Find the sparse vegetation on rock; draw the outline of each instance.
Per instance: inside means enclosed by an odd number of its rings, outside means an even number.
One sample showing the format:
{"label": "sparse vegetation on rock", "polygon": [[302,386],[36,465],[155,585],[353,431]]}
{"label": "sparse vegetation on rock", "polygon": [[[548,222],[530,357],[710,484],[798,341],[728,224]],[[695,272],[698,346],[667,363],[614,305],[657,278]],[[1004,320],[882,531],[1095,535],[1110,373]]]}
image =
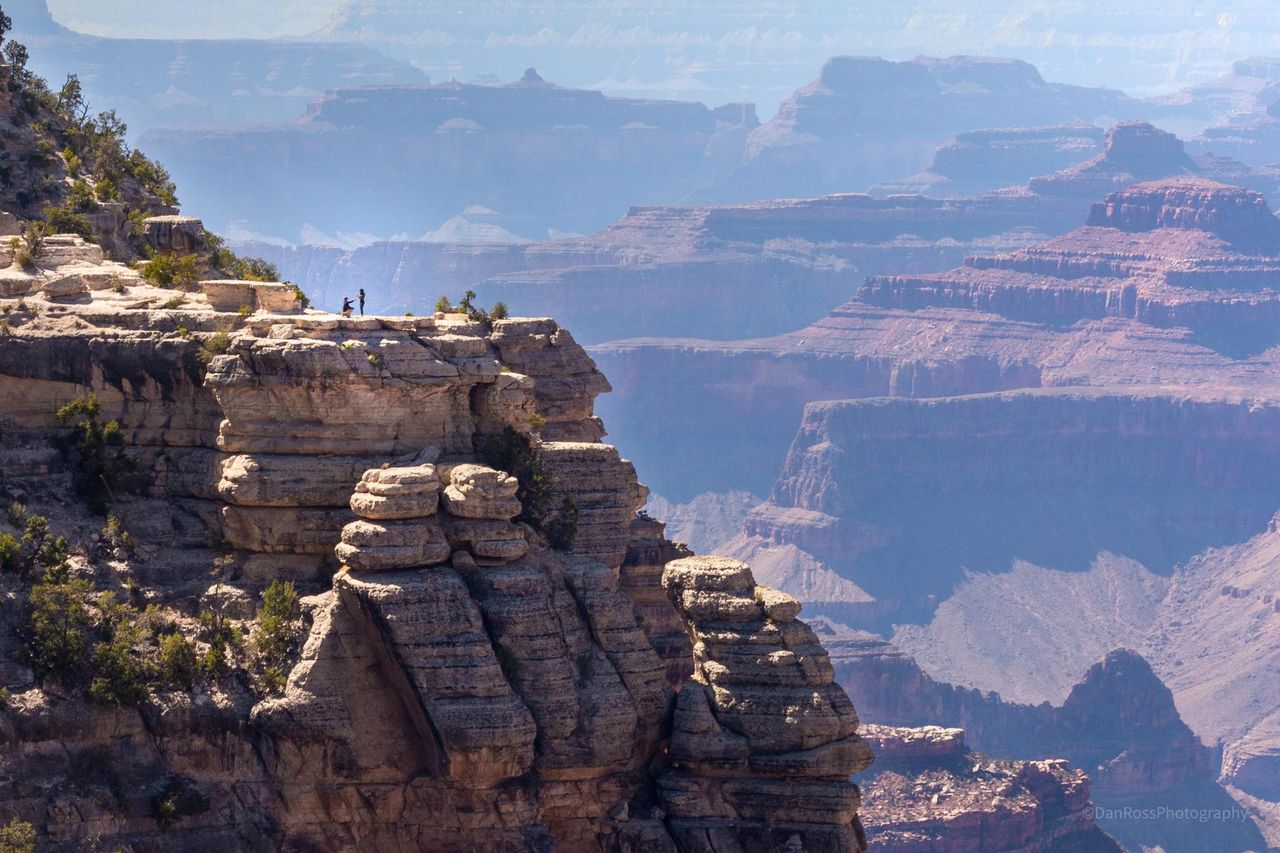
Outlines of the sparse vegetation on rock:
{"label": "sparse vegetation on rock", "polygon": [[58,421],[71,426],[71,435],[65,446],[74,471],[77,490],[95,512],[105,512],[106,505],[126,474],[136,471],[136,461],[123,450],[123,438],[118,421],[100,422],[101,404],[96,395],[91,393],[63,406],[57,413]]}

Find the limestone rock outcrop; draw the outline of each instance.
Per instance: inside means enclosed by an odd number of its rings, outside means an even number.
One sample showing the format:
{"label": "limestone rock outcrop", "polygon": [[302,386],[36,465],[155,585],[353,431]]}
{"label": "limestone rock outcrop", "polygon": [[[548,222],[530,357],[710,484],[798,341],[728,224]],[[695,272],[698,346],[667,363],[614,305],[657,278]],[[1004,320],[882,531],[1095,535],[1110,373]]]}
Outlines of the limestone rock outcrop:
{"label": "limestone rock outcrop", "polygon": [[807,624],[794,620],[800,608],[794,599],[756,584],[747,564],[716,557],[688,557],[667,564],[661,582],[693,641],[694,670],[678,696],[669,753],[674,768],[658,782],[676,842],[683,850],[772,849],[795,843],[809,850],[863,850],[866,843],[857,817],[858,789],[847,778],[872,763],[871,751],[857,735],[858,718],[846,693],[834,682],[830,661]]}
{"label": "limestone rock outcrop", "polygon": [[198,217],[179,215],[150,216],[142,221],[143,232],[148,243],[154,248],[162,252],[194,253],[206,247],[206,240],[203,222]]}
{"label": "limestone rock outcrop", "polygon": [[968,751],[962,729],[932,726],[917,728],[864,725],[860,732],[875,752],[878,761],[863,783],[862,818],[872,849],[889,853],[915,853],[922,850],[955,853],[1033,853],[1040,851],[1077,851],[1081,853],[1120,853],[1122,848],[1094,825],[1088,776],[1061,760],[1002,761]]}
{"label": "limestone rock outcrop", "polygon": [[362,519],[345,525],[334,554],[342,564],[356,571],[391,570],[432,565],[445,562],[451,554],[451,548],[438,521],[434,519],[438,504],[439,482],[432,464],[408,467],[371,469],[365,472],[351,497],[351,509]]}

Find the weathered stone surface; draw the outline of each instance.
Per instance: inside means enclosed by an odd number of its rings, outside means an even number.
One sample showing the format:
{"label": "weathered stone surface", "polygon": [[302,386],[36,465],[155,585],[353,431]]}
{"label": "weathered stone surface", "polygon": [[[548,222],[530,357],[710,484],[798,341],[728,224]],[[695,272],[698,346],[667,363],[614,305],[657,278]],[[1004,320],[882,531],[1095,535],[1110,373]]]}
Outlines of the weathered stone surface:
{"label": "weathered stone surface", "polygon": [[515,495],[519,485],[517,479],[508,474],[482,465],[465,464],[452,467],[449,473],[450,484],[443,490],[443,501],[449,513],[460,518],[510,520],[520,513],[521,505]]}
{"label": "weathered stone surface", "polygon": [[213,310],[224,312],[238,312],[247,307],[250,311],[260,310],[275,314],[295,313],[301,309],[296,293],[290,285],[280,283],[237,280],[205,280],[199,284]]}
{"label": "weathered stone surface", "polygon": [[661,587],[661,575],[666,564],[689,555],[688,549],[675,545],[665,538],[663,524],[641,513],[630,524],[631,535],[625,558],[620,568],[619,581],[622,590],[630,600],[636,618],[653,648],[664,661],[668,684],[678,691],[692,671],[692,646],[679,615]]}
{"label": "weathered stone surface", "polygon": [[375,522],[362,520],[349,523],[342,529],[342,540],[335,548],[335,554],[340,562],[356,571],[382,571],[435,565],[447,561],[452,550],[438,522],[431,520],[395,521]]}
{"label": "weathered stone surface", "polygon": [[43,238],[40,251],[37,256],[39,266],[45,270],[77,263],[96,266],[103,264],[104,256],[102,248],[96,244],[86,240],[78,234],[55,234]]}
{"label": "weathered stone surface", "polygon": [[630,535],[630,523],[644,502],[648,492],[637,480],[634,466],[612,446],[593,442],[546,441],[541,446],[544,467],[552,479],[551,505],[554,510],[568,497],[578,511],[578,526],[573,545],[574,553],[592,557],[607,565],[618,566],[624,559]]}
{"label": "weathered stone surface", "polygon": [[357,491],[351,495],[349,502],[352,511],[363,518],[382,520],[421,518],[434,514],[437,508],[439,495],[436,490],[386,495],[380,495]]}
{"label": "weathered stone surface", "polygon": [[1059,760],[1001,761],[967,751],[962,729],[865,727],[862,735],[876,749],[877,763],[863,784],[861,815],[871,849],[907,853],[924,850],[1008,853],[1038,850],[1079,850],[1094,853],[1117,853],[1122,849],[1094,825],[1088,776]]}
{"label": "weathered stone surface", "polygon": [[44,280],[40,286],[40,292],[46,299],[53,300],[63,299],[88,293],[90,289],[87,283],[81,277],[74,275],[59,275],[61,276]]}
{"label": "weathered stone surface", "polygon": [[465,548],[475,557],[487,560],[510,561],[525,555],[530,550],[523,528],[509,521],[491,519],[449,518],[445,528],[449,543],[454,548]]}
{"label": "weathered stone surface", "polygon": [[278,506],[341,507],[349,501],[353,484],[376,460],[372,457],[305,456],[274,454],[237,454],[223,457],[216,492],[228,503],[249,506]]}
{"label": "weathered stone surface", "polygon": [[[805,624],[794,622],[795,608],[772,590],[756,586],[749,567],[737,561],[713,557],[694,557],[672,561],[663,573],[662,583],[694,642],[694,672],[680,693],[669,752],[675,769],[660,779],[660,795],[673,818],[672,828],[678,844],[692,845],[689,849],[722,849],[706,835],[714,827],[728,842],[749,850],[759,833],[776,824],[792,824],[803,849],[863,849],[865,844],[857,817],[858,789],[847,778],[871,764],[872,752],[857,734],[858,718],[844,690],[833,683],[833,670]],[[774,621],[757,599],[768,602],[784,618]],[[822,663],[803,666],[810,657]]]}
{"label": "weathered stone surface", "polygon": [[197,217],[177,215],[151,216],[143,220],[144,235],[150,245],[163,252],[193,253],[205,248],[206,242],[203,222]]}

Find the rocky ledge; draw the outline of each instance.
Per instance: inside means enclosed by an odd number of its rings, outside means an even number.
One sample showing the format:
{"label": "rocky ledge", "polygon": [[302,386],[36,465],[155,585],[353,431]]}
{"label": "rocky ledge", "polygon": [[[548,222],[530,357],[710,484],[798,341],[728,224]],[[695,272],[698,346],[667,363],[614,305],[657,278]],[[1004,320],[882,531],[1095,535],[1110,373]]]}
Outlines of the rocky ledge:
{"label": "rocky ledge", "polygon": [[1089,780],[1083,772],[1071,769],[1061,760],[1001,761],[968,751],[962,729],[931,726],[919,728],[864,725],[860,733],[877,754],[877,765],[863,784],[863,820],[872,849],[886,853],[915,853],[919,851],[944,851],[948,853],[1038,853],[1052,851],[1083,853],[1120,853],[1121,848],[1094,825],[1089,800]]}

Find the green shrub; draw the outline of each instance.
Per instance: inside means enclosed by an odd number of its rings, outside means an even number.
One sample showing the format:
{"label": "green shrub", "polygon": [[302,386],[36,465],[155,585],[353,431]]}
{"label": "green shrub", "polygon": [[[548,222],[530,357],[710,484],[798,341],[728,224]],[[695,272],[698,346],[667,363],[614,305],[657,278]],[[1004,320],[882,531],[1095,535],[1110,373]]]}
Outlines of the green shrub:
{"label": "green shrub", "polygon": [[555,549],[565,551],[570,550],[576,537],[579,521],[579,512],[575,502],[567,496],[562,499],[561,506],[557,514],[546,522],[545,529],[549,544]]}
{"label": "green shrub", "polygon": [[[209,264],[231,278],[256,281],[273,282],[279,281],[278,269],[275,265],[261,258],[239,256],[227,247],[222,237],[206,230],[204,235],[206,244],[210,249]],[[302,293],[295,285],[298,294]]]}
{"label": "green shrub", "polygon": [[17,538],[8,533],[0,533],[0,571],[11,572],[19,572],[22,565],[22,548]]}
{"label": "green shrub", "polygon": [[34,826],[30,823],[13,817],[8,824],[0,828],[0,853],[35,853],[36,832]]}
{"label": "green shrub", "polygon": [[151,801],[151,811],[153,817],[162,829],[166,829],[182,819],[207,812],[210,807],[210,801],[196,788],[191,780],[181,777],[169,777]]}
{"label": "green shrub", "polygon": [[94,188],[95,194],[98,200],[102,202],[120,201],[121,197],[118,183],[113,176],[107,175],[98,180]]}
{"label": "green shrub", "polygon": [[6,514],[9,522],[15,527],[21,528],[25,525],[28,517],[27,506],[17,501],[12,501],[6,509]]}
{"label": "green shrub", "polygon": [[176,295],[162,303],[161,308],[165,310],[175,310],[181,307],[184,303],[186,297],[182,295]]}
{"label": "green shrub", "polygon": [[107,518],[107,522],[101,532],[102,538],[108,547],[130,553],[134,550],[134,543],[131,536],[118,516],[110,513]]}
{"label": "green shrub", "polygon": [[44,211],[44,217],[51,233],[68,234],[77,234],[86,239],[91,239],[93,235],[92,225],[87,217],[80,213],[65,207],[46,207]]}
{"label": "green shrub", "polygon": [[83,214],[92,211],[96,207],[93,189],[83,180],[77,180],[73,183],[62,208],[70,212]]}
{"label": "green shrub", "polygon": [[45,516],[31,515],[26,518],[21,539],[22,552],[18,569],[24,576],[29,574],[37,567],[65,574],[69,553],[69,545],[64,537],[52,534]]}
{"label": "green shrub", "polygon": [[451,313],[455,310],[447,295],[441,295],[435,303],[434,310],[439,313]]}
{"label": "green shrub", "polygon": [[159,660],[160,677],[165,684],[172,687],[186,690],[190,689],[200,669],[195,649],[191,642],[180,633],[172,633],[161,640]]}
{"label": "green shrub", "polygon": [[179,255],[172,253],[163,253],[156,256],[144,264],[141,272],[144,279],[157,287],[191,290],[199,281],[198,259],[195,254]]}
{"label": "green shrub", "polygon": [[257,615],[257,629],[254,635],[253,644],[258,656],[268,667],[281,665],[288,656],[297,638],[299,614],[298,596],[293,583],[276,579],[263,592]]}
{"label": "green shrub", "polygon": [[483,437],[479,449],[479,456],[485,464],[515,476],[519,484],[517,495],[523,508],[515,520],[527,523],[539,530],[543,530],[547,521],[552,487],[551,477],[546,471],[541,457],[531,438],[508,426],[500,433]]}
{"label": "green shrub", "polygon": [[139,653],[138,646],[144,641],[143,632],[137,626],[129,623],[114,624],[111,639],[95,644],[91,664],[92,676],[87,693],[90,699],[98,703],[126,706],[136,705],[146,697],[148,683],[151,673],[145,657]]}
{"label": "green shrub", "polygon": [[56,414],[60,422],[71,424],[72,431],[65,447],[71,457],[77,491],[95,512],[104,512],[107,500],[125,475],[136,470],[136,461],[122,450],[123,436],[117,421],[100,422],[101,404],[95,394],[91,393],[63,406]]}
{"label": "green shrub", "polygon": [[299,303],[300,309],[305,310],[311,307],[311,301],[305,292],[297,284],[290,282],[289,285],[293,291]]}
{"label": "green shrub", "polygon": [[504,302],[498,300],[488,314],[491,320],[496,320],[505,319],[509,316],[508,309]]}
{"label": "green shrub", "polygon": [[239,646],[240,634],[228,623],[221,611],[204,610],[199,613],[200,637],[210,646],[200,658],[199,669],[209,677],[216,680],[226,675],[229,670],[229,657],[228,650]]}
{"label": "green shrub", "polygon": [[67,169],[68,175],[74,178],[78,176],[83,163],[78,156],[73,153],[69,147],[64,150],[63,154]]}
{"label": "green shrub", "polygon": [[135,706],[146,697],[148,684],[154,675],[152,665],[145,648],[150,638],[144,621],[132,606],[118,601],[113,592],[101,592],[95,599],[101,615],[100,633],[105,634],[107,639],[94,645],[91,663],[91,678],[87,692],[89,699],[104,704]]}
{"label": "green shrub", "polygon": [[197,357],[203,364],[208,365],[215,357],[227,353],[230,348],[230,336],[226,330],[220,329],[204,337],[201,341]]}
{"label": "green shrub", "polygon": [[37,675],[71,685],[80,681],[88,669],[89,643],[94,626],[87,602],[93,591],[91,584],[83,579],[54,581],[50,579],[32,587],[29,598],[30,613],[23,632],[28,659]]}
{"label": "green shrub", "polygon": [[149,191],[153,193],[166,205],[177,206],[176,187],[165,168],[134,149],[123,162],[123,170],[134,177]]}

